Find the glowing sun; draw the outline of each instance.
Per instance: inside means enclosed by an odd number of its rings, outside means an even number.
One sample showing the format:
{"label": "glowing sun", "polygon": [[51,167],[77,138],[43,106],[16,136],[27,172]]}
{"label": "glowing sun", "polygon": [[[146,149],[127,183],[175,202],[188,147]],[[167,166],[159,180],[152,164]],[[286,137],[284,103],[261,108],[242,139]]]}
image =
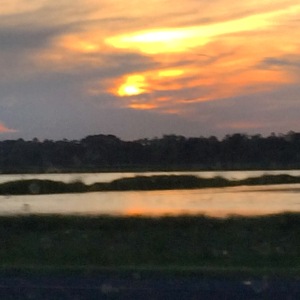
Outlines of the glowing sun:
{"label": "glowing sun", "polygon": [[126,80],[118,89],[118,95],[121,96],[132,96],[141,94],[146,92],[146,88],[145,77],[141,75],[129,75]]}

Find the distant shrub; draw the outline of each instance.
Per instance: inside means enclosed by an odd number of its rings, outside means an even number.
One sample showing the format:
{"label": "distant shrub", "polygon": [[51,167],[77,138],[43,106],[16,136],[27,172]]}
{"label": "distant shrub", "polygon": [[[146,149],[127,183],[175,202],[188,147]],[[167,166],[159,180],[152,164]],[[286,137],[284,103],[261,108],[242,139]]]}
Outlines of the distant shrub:
{"label": "distant shrub", "polygon": [[45,194],[66,193],[71,193],[86,192],[86,186],[81,182],[67,183],[48,180],[38,180],[32,179],[34,180],[23,180],[4,183],[0,185],[0,194],[12,195],[33,194]]}

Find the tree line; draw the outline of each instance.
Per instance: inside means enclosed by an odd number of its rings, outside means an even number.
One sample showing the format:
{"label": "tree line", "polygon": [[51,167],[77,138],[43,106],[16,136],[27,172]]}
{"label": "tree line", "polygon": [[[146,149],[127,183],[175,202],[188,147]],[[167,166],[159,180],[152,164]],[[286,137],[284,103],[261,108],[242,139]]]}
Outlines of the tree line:
{"label": "tree line", "polygon": [[300,133],[294,132],[289,133],[280,135],[272,134],[266,137],[259,135],[250,135],[239,133],[227,135],[221,140],[214,136],[208,137],[187,137],[176,135],[165,135],[161,138],[143,139],[132,141],[124,141],[113,135],[106,135],[102,134],[88,136],[80,140],[60,140],[56,141],[48,140],[40,141],[36,138],[29,141],[21,139],[0,141],[0,173],[57,172],[77,172],[120,171],[172,170],[240,170],[245,169],[249,170],[268,169],[300,169]]}

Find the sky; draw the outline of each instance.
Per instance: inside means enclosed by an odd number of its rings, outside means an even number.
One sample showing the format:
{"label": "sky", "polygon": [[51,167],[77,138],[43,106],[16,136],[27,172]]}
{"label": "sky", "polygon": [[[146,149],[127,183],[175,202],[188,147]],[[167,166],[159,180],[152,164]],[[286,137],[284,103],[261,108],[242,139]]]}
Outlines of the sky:
{"label": "sky", "polygon": [[290,131],[299,131],[300,99],[300,3],[296,0],[214,0],[188,0],[177,2],[170,0],[151,0],[144,2],[133,0],[0,0],[0,139],[71,139],[80,139],[92,134],[112,134],[127,140],[171,134],[197,137],[214,135],[218,137],[238,132],[252,134],[286,133]]}

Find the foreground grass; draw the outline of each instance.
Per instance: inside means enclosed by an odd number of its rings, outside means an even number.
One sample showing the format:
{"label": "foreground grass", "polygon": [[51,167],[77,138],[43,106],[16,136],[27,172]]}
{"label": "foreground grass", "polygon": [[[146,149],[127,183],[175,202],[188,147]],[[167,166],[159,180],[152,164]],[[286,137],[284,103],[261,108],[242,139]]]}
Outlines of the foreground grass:
{"label": "foreground grass", "polygon": [[67,270],[78,269],[103,270],[148,270],[222,272],[285,273],[300,274],[300,214],[288,214],[259,217],[234,217],[221,219],[199,216],[164,217],[158,218],[132,217],[114,217],[46,216],[14,216],[0,217],[0,265],[1,269],[28,268],[44,270],[63,269]]}
{"label": "foreground grass", "polygon": [[0,184],[0,195],[14,195],[37,194],[71,193],[79,193],[101,191],[117,191],[140,190],[157,190],[180,189],[195,189],[217,187],[228,187],[246,185],[261,185],[284,184],[300,183],[300,176],[280,175],[267,175],[239,180],[228,180],[222,177],[208,178],[202,178],[190,175],[158,175],[156,176],[139,176],[131,178],[126,178],[118,179],[108,183],[96,183],[89,185],[87,185],[79,181],[77,182],[66,183],[49,180],[37,180],[37,179],[13,181]]}

